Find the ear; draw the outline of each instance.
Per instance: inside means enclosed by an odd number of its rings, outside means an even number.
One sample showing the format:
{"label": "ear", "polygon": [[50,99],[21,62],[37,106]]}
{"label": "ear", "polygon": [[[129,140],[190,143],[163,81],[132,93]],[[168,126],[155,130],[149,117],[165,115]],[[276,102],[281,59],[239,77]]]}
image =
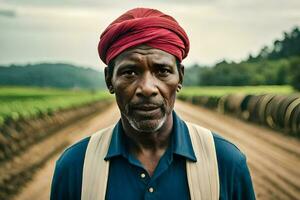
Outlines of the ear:
{"label": "ear", "polygon": [[179,83],[182,84],[183,83],[184,71],[184,65],[180,64],[178,65],[180,65],[178,71],[179,69],[179,80],[180,78]]}
{"label": "ear", "polygon": [[184,73],[184,64],[183,66],[180,62],[178,69],[179,77],[178,89],[180,90],[182,88]]}
{"label": "ear", "polygon": [[112,75],[109,71],[109,67],[108,66],[104,68],[105,79],[106,85],[110,93],[112,94],[114,93],[114,89],[112,83]]}

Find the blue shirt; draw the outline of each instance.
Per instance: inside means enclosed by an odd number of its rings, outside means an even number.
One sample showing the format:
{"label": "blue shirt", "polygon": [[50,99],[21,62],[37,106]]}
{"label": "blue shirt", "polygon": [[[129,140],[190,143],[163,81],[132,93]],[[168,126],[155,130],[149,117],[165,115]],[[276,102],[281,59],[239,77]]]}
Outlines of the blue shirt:
{"label": "blue shirt", "polygon": [[[170,145],[160,160],[152,176],[149,176],[143,166],[133,155],[128,152],[128,146],[131,141],[123,132],[121,120],[118,122],[113,131],[112,139],[105,159],[110,161],[109,175],[106,193],[106,199],[111,200],[141,200],[162,199],[166,200],[171,199],[179,199],[181,200],[190,199],[186,170],[186,159],[197,162],[193,149],[186,124],[173,111],[173,126]],[[213,134],[217,155],[220,185],[220,199],[225,200],[229,199],[242,200],[249,200],[255,199],[254,192],[245,156],[239,150],[236,146],[216,134]],[[83,164],[86,150],[90,137],[84,139],[65,150],[57,162],[51,188],[51,200],[79,200],[81,196],[82,176]]]}

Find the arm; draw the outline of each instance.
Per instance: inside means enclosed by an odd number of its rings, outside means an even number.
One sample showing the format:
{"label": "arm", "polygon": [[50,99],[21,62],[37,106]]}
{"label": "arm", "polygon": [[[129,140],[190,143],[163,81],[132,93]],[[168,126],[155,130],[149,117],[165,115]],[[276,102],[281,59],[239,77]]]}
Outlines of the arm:
{"label": "arm", "polygon": [[52,181],[51,188],[50,200],[66,200],[70,199],[68,193],[69,184],[68,183],[67,172],[64,172],[64,171],[59,162],[59,160],[56,164],[56,165]]}
{"label": "arm", "polygon": [[81,194],[82,174],[84,159],[86,149],[89,141],[89,137],[82,140],[65,150],[61,156],[56,163],[56,165],[54,173],[51,187],[51,191],[50,200],[81,200]]}
{"label": "arm", "polygon": [[250,174],[246,161],[246,159],[243,155],[243,159],[240,160],[239,165],[236,166],[234,182],[233,197],[232,199],[237,200],[255,200],[255,195],[254,191]]}

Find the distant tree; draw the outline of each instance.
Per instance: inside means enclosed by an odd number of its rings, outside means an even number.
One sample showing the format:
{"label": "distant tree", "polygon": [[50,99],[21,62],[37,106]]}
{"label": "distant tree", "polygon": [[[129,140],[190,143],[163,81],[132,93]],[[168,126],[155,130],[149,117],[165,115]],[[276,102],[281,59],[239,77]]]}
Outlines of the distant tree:
{"label": "distant tree", "polygon": [[289,71],[289,67],[287,67],[283,65],[282,64],[279,68],[279,70],[277,72],[277,78],[276,85],[283,85],[288,83],[288,77]]}
{"label": "distant tree", "polygon": [[12,65],[8,67],[0,67],[0,85],[5,85],[28,86],[48,87],[65,88],[74,88],[97,89],[105,87],[104,76],[102,72],[87,68],[79,67],[67,64],[58,63],[54,64],[46,63],[42,63],[40,64],[29,65],[20,66]]}
{"label": "distant tree", "polygon": [[291,84],[296,90],[300,91],[300,57],[295,57],[294,59],[293,57],[290,63],[291,82]]}
{"label": "distant tree", "polygon": [[249,54],[247,61],[250,62],[256,62],[257,61],[256,57],[255,57],[251,54]]}
{"label": "distant tree", "polygon": [[254,58],[249,56],[249,57],[247,61],[250,61],[264,59],[270,59],[274,60],[275,59],[288,58],[288,57],[300,55],[300,31],[298,27],[295,27],[295,28],[290,31],[292,32],[284,32],[283,35],[283,39],[281,40],[276,39],[273,43],[273,46],[269,47],[265,46],[261,49],[257,57],[253,59]]}
{"label": "distant tree", "polygon": [[189,67],[186,67],[185,70],[184,81],[183,79],[184,86],[192,86],[199,85],[200,81],[200,79],[201,67],[197,64],[195,64]]}
{"label": "distant tree", "polygon": [[261,59],[267,59],[269,55],[270,51],[269,47],[268,46],[264,46],[260,51],[258,58]]}

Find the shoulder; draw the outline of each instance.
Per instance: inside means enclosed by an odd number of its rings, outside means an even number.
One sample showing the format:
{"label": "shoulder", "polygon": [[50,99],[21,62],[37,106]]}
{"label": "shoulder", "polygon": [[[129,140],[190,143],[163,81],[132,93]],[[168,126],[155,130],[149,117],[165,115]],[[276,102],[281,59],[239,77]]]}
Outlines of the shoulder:
{"label": "shoulder", "polygon": [[67,148],[62,154],[57,161],[56,164],[54,173],[51,186],[51,192],[50,199],[53,200],[69,200],[67,199],[79,200],[81,195],[82,172],[85,155],[86,149],[90,139],[90,137],[87,137]]}
{"label": "shoulder", "polygon": [[240,176],[247,173],[248,169],[246,160],[246,156],[240,150],[236,145],[224,138],[215,133],[213,133],[213,137],[214,139],[217,158],[219,172],[220,178],[227,180],[233,181],[232,178],[235,177]]}
{"label": "shoulder", "polygon": [[215,133],[208,129],[193,123],[187,122],[185,122],[188,127],[196,127],[198,131],[196,132],[201,133],[207,133],[209,136],[212,135],[216,151],[218,162],[229,164],[233,164],[243,162],[241,161],[245,160],[245,155],[241,152],[237,146],[228,140]]}
{"label": "shoulder", "polygon": [[234,144],[228,140],[215,133],[213,133],[213,137],[214,139],[217,157],[218,163],[219,173],[223,175],[225,174],[229,176],[228,179],[231,176],[237,175],[241,169],[242,167],[247,165],[246,161],[246,157],[242,151]]}
{"label": "shoulder", "polygon": [[220,194],[224,199],[251,200],[255,199],[255,195],[254,192],[250,173],[247,164],[246,160],[246,156],[241,152],[237,146],[215,133],[212,134],[214,139],[217,157],[219,174],[220,182]]}
{"label": "shoulder", "polygon": [[228,166],[229,165],[233,166],[234,165],[239,165],[246,161],[246,157],[245,156],[240,150],[237,146],[228,140],[215,133],[212,133],[213,135],[216,151],[218,162],[219,162],[224,165]]}
{"label": "shoulder", "polygon": [[61,155],[58,160],[57,159],[56,166],[57,170],[61,170],[63,171],[69,169],[70,166],[75,167],[83,165],[84,158],[88,143],[89,143],[90,137],[86,137],[88,138],[85,138],[67,148]]}
{"label": "shoulder", "polygon": [[252,200],[255,199],[255,195],[253,187],[250,172],[246,160],[246,156],[240,151],[238,147],[229,141],[223,138],[215,133],[213,133],[216,149],[218,164],[219,173],[220,181],[220,193],[221,197],[229,197],[224,199]]}

